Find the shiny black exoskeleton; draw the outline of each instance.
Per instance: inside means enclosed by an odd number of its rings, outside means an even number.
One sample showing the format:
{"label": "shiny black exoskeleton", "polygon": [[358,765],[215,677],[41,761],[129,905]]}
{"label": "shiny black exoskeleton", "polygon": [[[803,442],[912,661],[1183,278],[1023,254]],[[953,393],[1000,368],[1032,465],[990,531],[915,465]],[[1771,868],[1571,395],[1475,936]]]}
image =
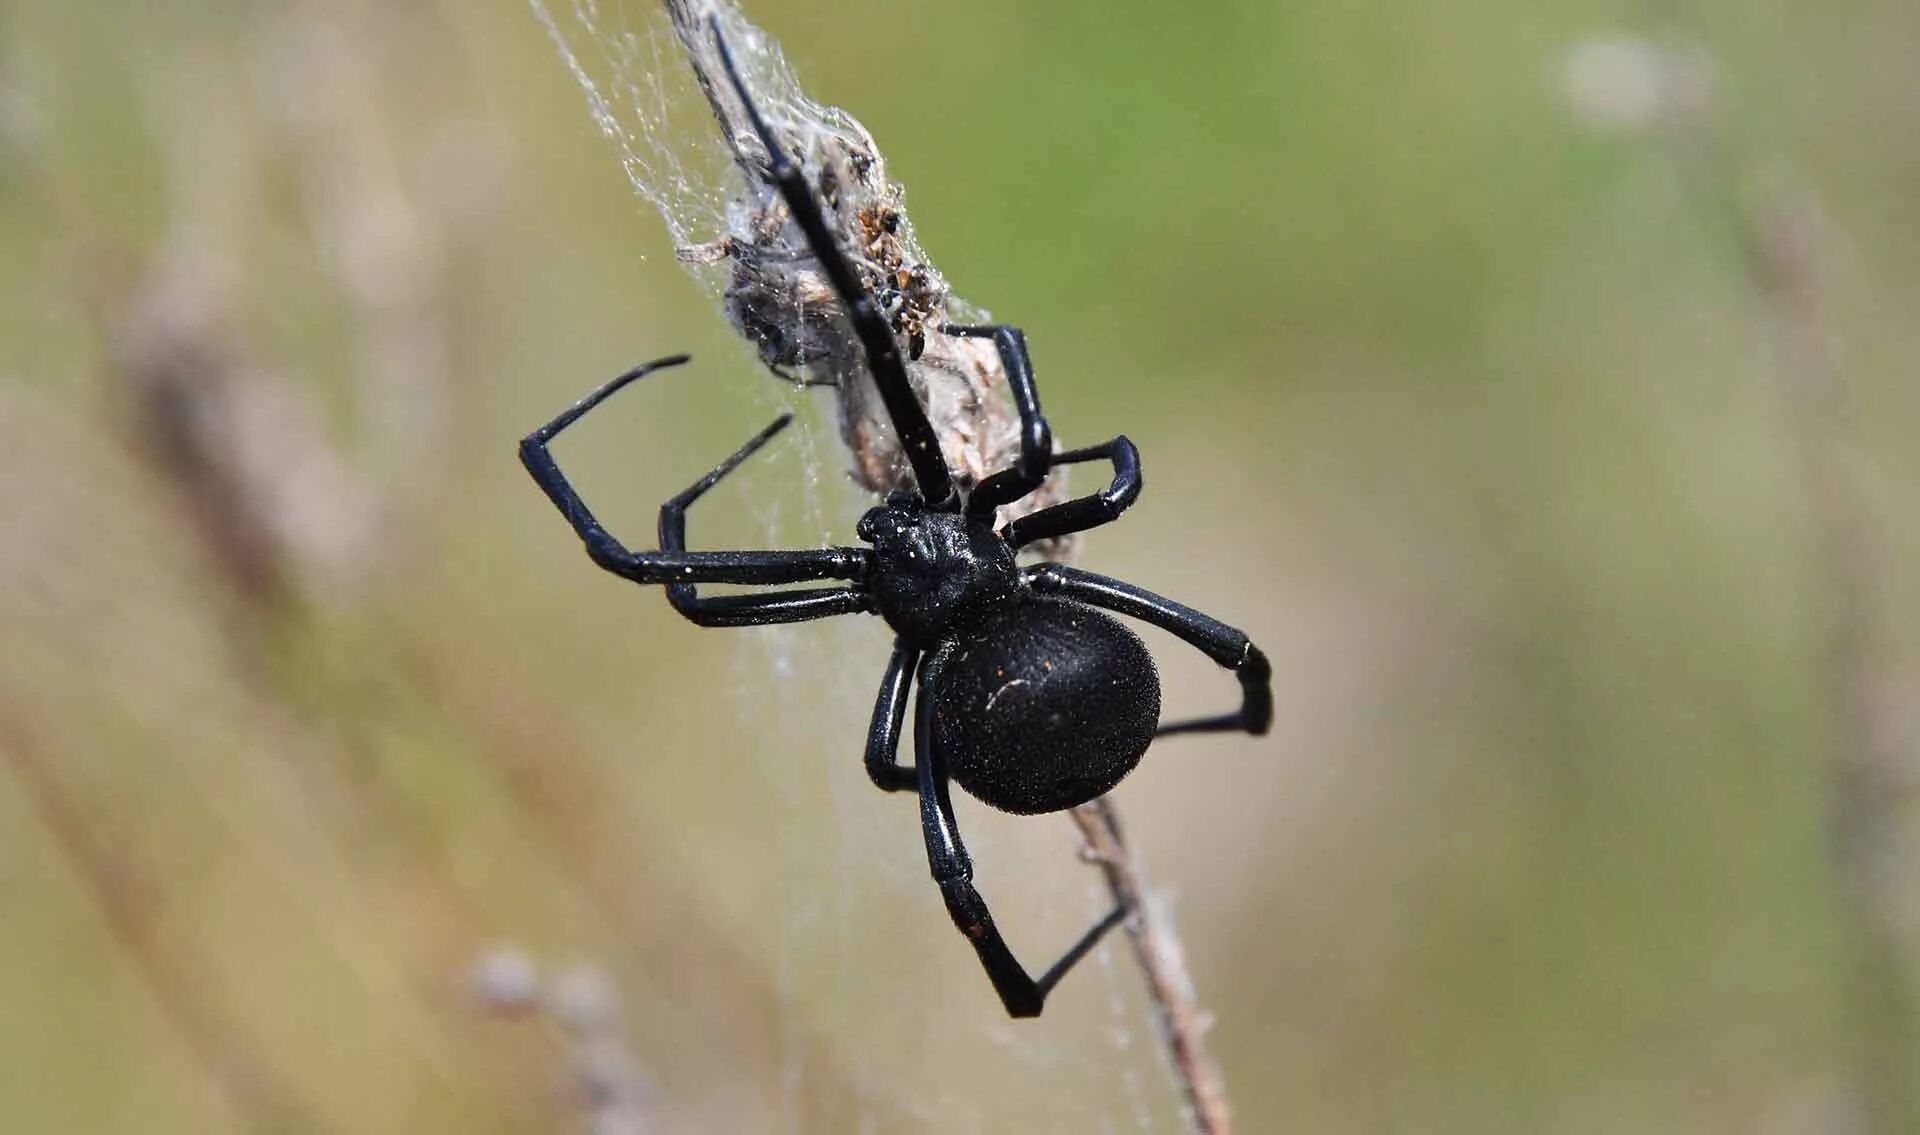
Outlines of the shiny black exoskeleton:
{"label": "shiny black exoskeleton", "polygon": [[[1012,547],[986,520],[967,514],[929,511],[917,498],[904,497],[868,512],[856,532],[875,546],[867,587],[877,609],[907,646],[924,654],[923,685],[932,695],[933,745],[947,755],[949,775],[977,799],[1010,813],[1029,814],[1059,811],[1088,802],[1114,787],[1145,753],[1158,725],[1160,688],[1152,659],[1141,640],[1117,621],[1084,604],[1038,595],[1021,577]],[[875,770],[882,788],[907,785],[913,769]]]}
{"label": "shiny black exoskeleton", "polygon": [[[563,475],[547,449],[557,434],[620,388],[656,370],[687,362],[681,355],[642,365],[613,379],[521,443],[521,460],[604,569],[638,583],[663,585],[672,607],[699,626],[746,626],[793,622],[851,613],[879,614],[896,636],[869,729],[865,767],[880,789],[918,794],[929,863],[951,917],[975,949],[1010,1015],[1037,1016],[1049,991],[1123,916],[1117,909],[1099,922],[1037,979],[1007,948],[972,880],[973,867],[955,822],[948,788],[953,781],[990,806],[1025,815],[1065,810],[1103,795],[1135,767],[1155,737],[1179,732],[1267,732],[1272,715],[1269,664],[1245,634],[1197,611],[1126,583],[1061,565],[1019,566],[1015,555],[1024,545],[1110,523],[1138,498],[1142,483],[1137,449],[1124,437],[1083,449],[1057,452],[1040,406],[1023,334],[1013,327],[943,327],[944,334],[992,338],[1021,418],[1021,454],[1013,465],[970,487],[955,483],[911,385],[893,331],[836,242],[800,168],[787,156],[750,99],[715,24],[711,31],[733,85],[767,153],[768,173],[843,306],[913,473],[918,492],[894,495],[860,519],[856,533],[867,546],[790,551],[688,551],[684,515],[693,502],[787,426],[784,415],[659,510],[659,550],[632,552],[604,529]],[[1162,725],[1159,682],[1152,658],[1139,638],[1105,611],[1137,618],[1171,632],[1235,673],[1243,693],[1237,711]],[[993,527],[997,510],[1034,492],[1056,465],[1108,461],[1114,476],[1106,488]],[[699,583],[777,585],[825,580],[843,585],[712,596],[697,594]],[[896,760],[910,691],[917,679],[912,766]]]}

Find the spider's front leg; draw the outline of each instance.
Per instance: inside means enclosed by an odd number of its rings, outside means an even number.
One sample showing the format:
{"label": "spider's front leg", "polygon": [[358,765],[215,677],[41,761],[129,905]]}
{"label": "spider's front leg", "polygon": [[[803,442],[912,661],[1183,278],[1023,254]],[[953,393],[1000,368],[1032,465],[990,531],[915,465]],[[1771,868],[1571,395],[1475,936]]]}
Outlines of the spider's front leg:
{"label": "spider's front leg", "polygon": [[1031,361],[1023,331],[1010,325],[969,325],[947,324],[940,329],[949,336],[965,338],[988,338],[993,342],[1021,421],[1020,451],[1013,466],[990,475],[973,490],[968,499],[968,512],[979,517],[990,517],[997,508],[1021,499],[1041,487],[1056,461],[1052,448],[1052,430],[1041,410]]}
{"label": "spider's front leg", "polygon": [[689,552],[685,546],[685,512],[693,502],[790,424],[790,414],[777,419],[704,477],[660,506],[660,550],[631,552],[600,523],[559,468],[547,447],[554,437],[621,388],[653,372],[688,362],[685,355],[665,358],[633,368],[611,380],[520,443],[521,461],[579,536],[592,559],[604,569],[637,583],[666,585],[669,600],[682,615],[702,626],[733,626],[800,621],[872,609],[867,595],[859,588],[808,588],[760,594],[701,598],[694,590],[697,583],[776,584],[823,580],[858,580],[865,575],[867,556],[863,549],[847,547],[789,551],[741,551]]}
{"label": "spider's front leg", "polygon": [[933,738],[931,706],[937,696],[937,677],[922,665],[920,695],[916,704],[916,773],[922,823],[931,872],[954,924],[972,945],[1009,1015],[1015,1018],[1038,1017],[1051,990],[1125,915],[1125,907],[1117,907],[1091,928],[1037,979],[1031,976],[1004,941],[986,903],[972,883],[973,864],[962,840],[952,808],[946,763]]}
{"label": "spider's front leg", "polygon": [[1111,483],[1100,491],[1031,513],[1009,523],[1002,534],[1013,547],[1083,531],[1115,520],[1138,498],[1143,486],[1138,449],[1123,435],[1102,444],[1058,453],[1052,451],[1052,430],[1041,410],[1031,361],[1023,332],[1011,325],[947,325],[942,332],[956,337],[991,338],[1002,364],[1021,422],[1021,451],[1013,466],[991,475],[976,488],[968,500],[968,510],[977,517],[990,517],[997,508],[1015,502],[1040,488],[1054,467],[1094,460],[1110,460],[1115,471]]}
{"label": "spider's front leg", "polygon": [[1078,533],[1116,520],[1139,496],[1143,487],[1138,450],[1129,439],[1122,435],[1102,444],[1054,454],[1053,465],[1061,465],[1107,459],[1115,469],[1113,479],[1105,489],[1048,507],[1010,521],[1002,531],[1003,537],[1016,549],[1037,541]]}

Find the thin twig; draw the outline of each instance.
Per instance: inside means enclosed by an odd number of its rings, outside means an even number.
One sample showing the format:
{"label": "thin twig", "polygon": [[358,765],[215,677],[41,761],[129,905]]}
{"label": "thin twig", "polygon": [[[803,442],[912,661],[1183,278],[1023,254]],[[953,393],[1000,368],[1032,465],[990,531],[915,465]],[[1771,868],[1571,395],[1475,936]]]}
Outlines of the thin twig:
{"label": "thin twig", "polygon": [[1183,1099],[1184,1113],[1189,1129],[1201,1135],[1226,1135],[1231,1129],[1231,1116],[1223,1079],[1204,1042],[1212,1017],[1198,1005],[1179,936],[1170,918],[1154,903],[1138,859],[1125,846],[1116,809],[1109,798],[1102,797],[1069,813],[1085,838],[1087,857],[1099,866],[1116,904],[1127,912],[1124,925],[1146,982],[1161,1040]]}
{"label": "thin twig", "polygon": [[1816,663],[1827,714],[1828,853],[1853,962],[1850,983],[1858,1047],[1852,1062],[1852,1095],[1861,1131],[1873,1134],[1913,1131],[1920,1111],[1911,1062],[1920,1049],[1920,1003],[1899,913],[1907,901],[1908,881],[1892,858],[1911,773],[1881,715],[1889,661],[1877,621],[1885,596],[1867,506],[1847,466],[1856,426],[1825,303],[1829,232],[1819,198],[1782,166],[1763,176],[1723,139],[1709,136],[1679,146],[1705,201],[1720,206],[1739,246],[1740,266],[1771,348],[1780,402],[1793,448],[1794,471],[1811,524],[1808,588],[1819,652]]}
{"label": "thin twig", "polygon": [[1856,971],[1853,976],[1860,1049],[1855,1062],[1856,1089],[1865,1132],[1912,1131],[1920,1115],[1911,1062],[1920,1048],[1920,992],[1910,971],[1900,914],[1907,901],[1909,882],[1892,856],[1911,773],[1881,715],[1888,653],[1876,622],[1884,597],[1866,506],[1845,465],[1853,423],[1844,380],[1839,371],[1823,302],[1822,212],[1812,193],[1782,183],[1757,193],[1738,217],[1749,279],[1764,313],[1795,449],[1796,471],[1814,527],[1810,563],[1829,727],[1829,850],[1842,911],[1846,912]]}
{"label": "thin twig", "polygon": [[208,1076],[230,1116],[249,1130],[316,1130],[317,1118],[289,1081],[262,1054],[261,1039],[230,1011],[215,991],[220,979],[184,950],[169,943],[165,929],[168,880],[160,877],[106,820],[88,814],[88,808],[60,780],[62,759],[11,705],[0,705],[0,765],[46,831],[51,844],[79,877],[81,890],[95,903],[108,935],[128,960],[172,1032]]}

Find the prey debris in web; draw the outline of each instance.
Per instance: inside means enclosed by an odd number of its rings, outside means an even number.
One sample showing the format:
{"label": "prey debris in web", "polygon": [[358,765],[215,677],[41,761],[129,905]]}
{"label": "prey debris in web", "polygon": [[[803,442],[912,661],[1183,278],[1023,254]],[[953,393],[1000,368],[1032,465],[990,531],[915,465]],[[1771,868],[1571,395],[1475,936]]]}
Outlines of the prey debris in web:
{"label": "prey debris in web", "polygon": [[[864,355],[831,287],[768,176],[767,155],[726,76],[707,27],[717,19],[762,114],[825,205],[827,223],[894,329],[908,372],[956,479],[966,488],[1011,465],[1019,453],[1019,425],[1002,364],[990,341],[948,336],[943,325],[989,323],[987,314],[958,297],[915,238],[902,186],[892,178],[873,135],[848,113],[807,97],[773,37],[747,21],[730,0],[661,0],[667,34],[604,29],[593,0],[571,0],[564,20],[556,19],[544,0],[530,0],[588,98],[597,125],[615,142],[638,193],[659,209],[676,244],[676,258],[717,293],[731,326],[753,346],[763,367],[786,382],[819,390],[832,401],[853,481],[874,494],[913,488],[912,475],[864,362]],[[695,97],[661,43],[667,37],[676,46],[725,146],[716,170],[709,126],[702,132],[683,118]],[[1039,490],[1000,511],[1002,523],[1067,499],[1064,465]],[[1065,558],[1073,537],[1033,545],[1047,559]],[[593,55],[574,51],[576,39]]]}

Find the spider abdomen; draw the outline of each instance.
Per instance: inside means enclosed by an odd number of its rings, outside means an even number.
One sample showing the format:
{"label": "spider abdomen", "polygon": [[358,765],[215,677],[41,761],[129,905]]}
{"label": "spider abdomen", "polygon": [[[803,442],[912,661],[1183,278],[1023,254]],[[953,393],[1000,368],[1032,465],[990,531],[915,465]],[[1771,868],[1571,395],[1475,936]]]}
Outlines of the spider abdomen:
{"label": "spider abdomen", "polygon": [[994,609],[942,644],[930,665],[927,688],[935,692],[932,743],[941,750],[953,779],[972,795],[995,808],[1020,815],[1062,811],[1108,792],[1137,764],[1152,740],[1160,714],[1160,685],[1151,655],[1138,637],[1114,619],[1085,605],[1063,600],[1032,598]]}

